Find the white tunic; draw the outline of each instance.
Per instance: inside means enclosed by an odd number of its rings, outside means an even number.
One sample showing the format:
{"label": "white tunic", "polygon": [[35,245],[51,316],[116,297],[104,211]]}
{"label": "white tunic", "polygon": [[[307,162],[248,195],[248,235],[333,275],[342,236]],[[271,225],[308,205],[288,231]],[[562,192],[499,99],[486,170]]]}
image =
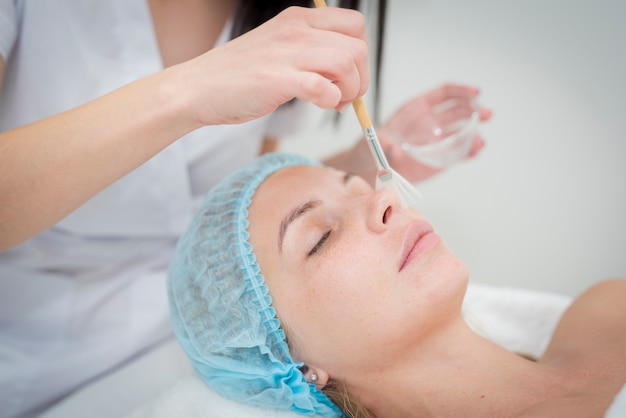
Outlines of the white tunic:
{"label": "white tunic", "polygon": [[[49,230],[19,246],[0,254],[0,417],[29,416],[26,411],[46,405],[170,335],[164,280],[166,267],[177,238],[186,226],[199,198],[224,175],[257,156],[263,136],[280,136],[298,123],[299,106],[290,106],[270,116],[239,125],[205,127],[176,142],[133,172],[109,187]],[[0,0],[0,52],[5,62],[5,76],[0,98],[0,132],[70,109],[136,79],[163,68],[146,0]],[[227,41],[230,29],[227,24],[217,44]]]}

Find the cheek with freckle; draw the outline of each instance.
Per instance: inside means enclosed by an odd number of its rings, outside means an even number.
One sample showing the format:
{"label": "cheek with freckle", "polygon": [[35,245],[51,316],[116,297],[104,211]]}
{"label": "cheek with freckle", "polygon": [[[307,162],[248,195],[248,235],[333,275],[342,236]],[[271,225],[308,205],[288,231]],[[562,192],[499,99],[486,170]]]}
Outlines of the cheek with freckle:
{"label": "cheek with freckle", "polygon": [[306,305],[311,315],[311,321],[316,321],[330,334],[335,334],[339,338],[347,336],[352,333],[361,334],[364,325],[383,317],[385,306],[390,303],[390,289],[379,285],[381,281],[371,279],[382,274],[372,269],[362,269],[356,267],[362,265],[358,263],[348,267],[320,269],[316,272],[316,276],[311,282],[316,284],[307,289]]}

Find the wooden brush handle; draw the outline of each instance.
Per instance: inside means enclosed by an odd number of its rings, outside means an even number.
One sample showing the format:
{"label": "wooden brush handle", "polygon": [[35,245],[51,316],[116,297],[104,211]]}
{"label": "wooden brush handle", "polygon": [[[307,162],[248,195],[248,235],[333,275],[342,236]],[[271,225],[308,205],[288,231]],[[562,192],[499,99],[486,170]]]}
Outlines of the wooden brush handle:
{"label": "wooden brush handle", "polygon": [[317,8],[326,7],[326,5],[325,0],[314,0],[314,3]]}
{"label": "wooden brush handle", "polygon": [[372,127],[372,123],[364,101],[362,97],[352,101],[352,105],[362,129],[365,130]]}

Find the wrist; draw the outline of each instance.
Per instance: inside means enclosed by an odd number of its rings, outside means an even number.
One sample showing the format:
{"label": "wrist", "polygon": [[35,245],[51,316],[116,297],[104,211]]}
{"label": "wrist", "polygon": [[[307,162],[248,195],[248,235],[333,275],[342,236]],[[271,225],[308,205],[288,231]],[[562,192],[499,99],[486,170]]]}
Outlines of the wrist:
{"label": "wrist", "polygon": [[156,84],[157,91],[156,96],[163,107],[165,112],[164,116],[172,123],[187,133],[206,125],[212,125],[211,121],[205,121],[203,117],[203,113],[197,103],[201,103],[201,99],[197,97],[200,90],[189,81],[193,79],[192,68],[194,64],[190,61],[166,69],[156,74],[160,78]]}

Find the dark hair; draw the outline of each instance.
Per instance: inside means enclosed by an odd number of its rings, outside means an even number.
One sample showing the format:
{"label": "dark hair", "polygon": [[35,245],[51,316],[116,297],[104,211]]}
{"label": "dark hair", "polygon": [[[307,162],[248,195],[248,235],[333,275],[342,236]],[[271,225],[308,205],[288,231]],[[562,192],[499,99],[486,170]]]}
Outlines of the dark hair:
{"label": "dark hair", "polygon": [[[232,38],[239,36],[269,20],[286,8],[292,6],[313,7],[313,2],[309,0],[289,0],[285,1],[263,0],[239,0],[231,35]],[[373,117],[374,121],[378,121],[379,109],[380,87],[380,77],[382,62],[382,56],[384,37],[387,0],[377,0],[377,17],[374,40],[375,38],[375,44],[373,86]],[[361,4],[361,0],[339,0],[339,7],[348,8],[356,10],[360,10]]]}

